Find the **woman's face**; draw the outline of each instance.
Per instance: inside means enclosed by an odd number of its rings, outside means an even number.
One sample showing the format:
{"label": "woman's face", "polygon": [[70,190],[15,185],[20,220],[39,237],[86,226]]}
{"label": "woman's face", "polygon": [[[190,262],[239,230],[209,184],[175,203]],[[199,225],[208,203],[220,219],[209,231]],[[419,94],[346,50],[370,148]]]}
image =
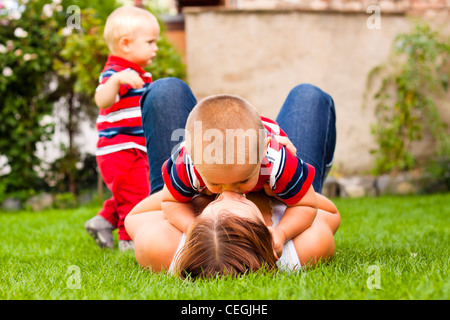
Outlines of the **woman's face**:
{"label": "woman's face", "polygon": [[259,220],[264,221],[263,215],[257,206],[251,201],[247,199],[244,195],[237,193],[228,191],[224,191],[219,195],[217,199],[213,201],[207,206],[205,208],[201,214],[203,216],[212,215],[216,215],[224,210],[241,217]]}

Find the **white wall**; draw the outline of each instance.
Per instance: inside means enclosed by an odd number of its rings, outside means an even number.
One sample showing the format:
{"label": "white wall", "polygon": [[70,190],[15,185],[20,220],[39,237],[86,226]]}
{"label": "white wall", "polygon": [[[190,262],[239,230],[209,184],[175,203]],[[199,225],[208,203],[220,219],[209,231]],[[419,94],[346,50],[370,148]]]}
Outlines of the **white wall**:
{"label": "white wall", "polygon": [[[331,95],[335,102],[337,113],[337,129],[338,133],[335,160],[337,170],[346,173],[361,173],[371,168],[373,160],[369,150],[376,147],[370,132],[370,124],[375,121],[373,101],[369,101],[367,107],[363,108],[363,97],[366,87],[367,76],[372,68],[386,62],[394,37],[400,33],[407,32],[412,24],[404,15],[381,15],[381,29],[369,29],[367,25],[368,14],[360,13],[320,13],[285,10],[272,11],[260,10],[233,11],[219,10],[210,11],[204,10],[185,10],[188,77],[189,84],[199,99],[212,94],[226,93],[239,95],[250,101],[265,116],[275,118],[285,98],[292,87],[301,83],[311,83],[318,86]],[[440,107],[444,110],[450,110],[449,100],[444,100]],[[417,149],[419,153],[423,151],[420,145]],[[450,115],[447,111],[446,118],[450,121]]]}

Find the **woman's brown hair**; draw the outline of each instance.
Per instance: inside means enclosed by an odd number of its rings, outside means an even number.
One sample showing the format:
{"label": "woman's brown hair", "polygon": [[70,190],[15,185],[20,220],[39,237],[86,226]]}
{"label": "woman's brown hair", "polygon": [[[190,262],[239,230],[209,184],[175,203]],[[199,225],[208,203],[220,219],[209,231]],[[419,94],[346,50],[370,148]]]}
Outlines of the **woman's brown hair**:
{"label": "woman's brown hair", "polygon": [[276,270],[277,268],[272,246],[272,236],[264,222],[237,216],[224,210],[214,216],[205,217],[199,216],[194,223],[187,237],[186,242],[177,260],[176,269],[179,276],[183,278],[190,277],[194,279],[199,278],[205,278],[224,275],[234,275],[245,274],[249,271],[254,271],[264,268],[268,270]]}

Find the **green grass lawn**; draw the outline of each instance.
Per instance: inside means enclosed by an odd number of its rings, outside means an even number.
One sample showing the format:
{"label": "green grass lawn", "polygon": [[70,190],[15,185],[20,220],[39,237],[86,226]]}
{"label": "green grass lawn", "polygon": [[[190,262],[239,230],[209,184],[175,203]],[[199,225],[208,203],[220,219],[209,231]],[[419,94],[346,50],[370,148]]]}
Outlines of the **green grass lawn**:
{"label": "green grass lawn", "polygon": [[315,269],[290,275],[282,273],[267,275],[255,273],[239,279],[226,278],[193,282],[185,281],[163,274],[154,274],[139,267],[132,252],[123,253],[116,250],[100,250],[83,229],[84,222],[96,213],[98,207],[88,207],[66,210],[48,210],[41,212],[0,212],[0,299],[193,299],[243,299],[272,300],[315,299],[450,299],[449,258],[450,194],[426,196],[389,197],[334,200],[342,216],[341,226],[336,235],[336,253],[333,260]]}

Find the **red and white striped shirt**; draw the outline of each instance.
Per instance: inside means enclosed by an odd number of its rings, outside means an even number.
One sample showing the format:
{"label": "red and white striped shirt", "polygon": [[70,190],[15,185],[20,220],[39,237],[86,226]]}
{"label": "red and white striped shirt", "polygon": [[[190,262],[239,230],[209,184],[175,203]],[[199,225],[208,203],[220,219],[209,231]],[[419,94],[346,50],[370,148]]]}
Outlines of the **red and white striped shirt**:
{"label": "red and white striped shirt", "polygon": [[[276,141],[276,136],[287,136],[276,122],[264,117],[260,117],[266,130],[266,135],[272,138],[265,156],[262,161],[258,181],[255,187],[249,192],[263,190],[265,182],[269,184],[274,193],[288,205],[293,205],[299,202],[306,193],[312,184],[315,172],[315,168],[293,155],[282,145]],[[187,153],[184,146],[182,146],[162,165],[162,174],[165,184],[175,199],[181,202],[188,202],[197,194],[206,188],[202,178],[194,166],[191,157]]]}
{"label": "red and white striped shirt", "polygon": [[96,124],[99,135],[97,146],[96,156],[103,155],[127,149],[134,148],[147,152],[141,117],[140,98],[152,81],[152,76],[138,65],[117,56],[110,55],[102,72],[99,78],[99,84],[97,90],[114,74],[121,71],[129,69],[137,72],[145,83],[143,87],[139,89],[134,89],[130,86],[126,84],[121,84],[116,101],[110,108],[104,109],[100,109]]}

